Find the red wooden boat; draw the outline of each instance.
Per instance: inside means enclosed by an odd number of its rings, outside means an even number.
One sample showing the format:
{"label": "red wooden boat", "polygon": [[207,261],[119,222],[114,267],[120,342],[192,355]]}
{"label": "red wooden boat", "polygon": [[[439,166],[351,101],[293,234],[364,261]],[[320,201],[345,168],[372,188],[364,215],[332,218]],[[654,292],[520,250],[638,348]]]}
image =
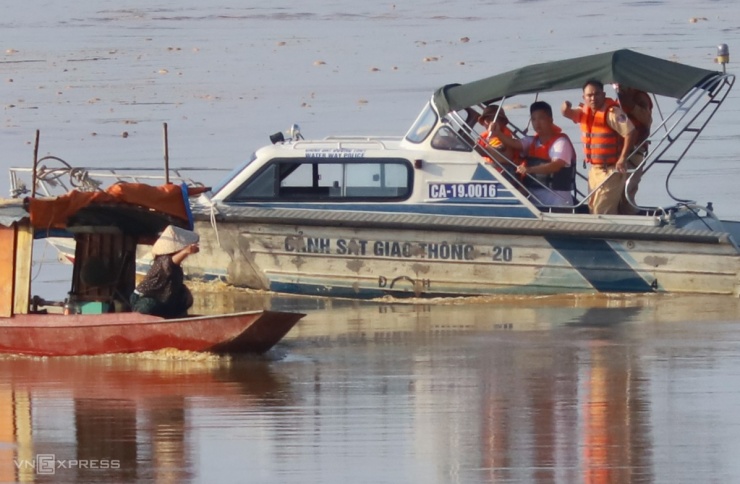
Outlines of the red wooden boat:
{"label": "red wooden boat", "polygon": [[207,351],[219,353],[262,353],[273,347],[296,323],[304,315],[297,313],[291,313],[259,310],[246,312],[208,316],[193,316],[180,319],[168,319],[131,312],[69,315],[59,314],[22,314],[0,320],[0,352],[40,356],[70,356],[153,351],[168,348],[195,351]]}
{"label": "red wooden boat", "polygon": [[[223,353],[248,352],[261,353],[270,349],[302,318],[303,314],[261,310],[218,315],[203,315],[169,319],[129,311],[128,299],[135,286],[136,245],[152,243],[165,226],[173,224],[188,228],[192,226],[189,213],[187,188],[169,184],[157,187],[139,184],[114,185],[105,192],[73,192],[58,198],[0,201],[0,352],[42,356],[65,356],[152,351],[166,348]],[[32,239],[58,235],[74,236],[76,244],[69,302],[77,314],[53,314],[52,305],[40,298],[30,296]]]}

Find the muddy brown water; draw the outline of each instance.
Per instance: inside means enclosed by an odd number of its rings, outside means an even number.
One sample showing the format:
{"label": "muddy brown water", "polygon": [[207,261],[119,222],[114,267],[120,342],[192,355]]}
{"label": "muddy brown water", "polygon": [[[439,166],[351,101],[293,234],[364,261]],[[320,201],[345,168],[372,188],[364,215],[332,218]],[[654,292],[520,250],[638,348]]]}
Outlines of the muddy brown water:
{"label": "muddy brown water", "polygon": [[[0,358],[0,481],[75,482],[442,482],[731,482],[740,475],[732,450],[740,445],[737,380],[740,369],[740,300],[689,296],[574,296],[401,302],[391,301],[364,302],[279,296],[230,290],[197,293],[197,303],[214,311],[265,308],[302,311],[308,314],[283,341],[266,355],[234,358],[166,350],[148,354],[79,358]],[[55,461],[54,475],[39,473],[39,456]]]}

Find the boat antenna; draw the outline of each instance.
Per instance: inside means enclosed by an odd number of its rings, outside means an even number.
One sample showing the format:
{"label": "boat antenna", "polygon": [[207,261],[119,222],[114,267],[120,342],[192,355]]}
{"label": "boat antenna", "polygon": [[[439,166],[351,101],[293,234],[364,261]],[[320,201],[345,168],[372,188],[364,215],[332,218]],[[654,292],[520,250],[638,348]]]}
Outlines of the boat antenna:
{"label": "boat antenna", "polygon": [[729,49],[727,44],[719,44],[717,47],[717,55],[716,62],[722,65],[723,73],[724,75],[726,72],[726,64],[729,63]]}
{"label": "boat antenna", "polygon": [[38,157],[39,140],[40,136],[40,131],[37,129],[35,133],[35,139],[33,157],[32,185],[31,192],[31,198],[35,198],[36,192],[37,175]]}
{"label": "boat antenna", "polygon": [[170,184],[169,175],[169,164],[168,141],[168,126],[166,122],[163,123],[164,147],[164,151],[165,173],[165,184]]}

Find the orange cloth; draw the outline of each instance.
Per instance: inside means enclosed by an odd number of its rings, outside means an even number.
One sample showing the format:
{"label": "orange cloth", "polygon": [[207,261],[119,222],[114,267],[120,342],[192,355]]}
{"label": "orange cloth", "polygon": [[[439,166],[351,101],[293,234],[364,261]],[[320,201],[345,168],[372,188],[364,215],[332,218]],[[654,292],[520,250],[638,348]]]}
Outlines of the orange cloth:
{"label": "orange cloth", "polygon": [[613,100],[607,97],[604,107],[598,111],[594,112],[587,106],[582,106],[577,123],[580,124],[582,132],[582,141],[586,158],[586,162],[599,165],[613,165],[618,161],[622,148],[623,138],[608,125],[607,118],[609,111],[620,105]]}
{"label": "orange cloth", "polygon": [[[121,203],[134,205],[155,210],[188,221],[189,208],[186,204],[181,186],[172,184],[157,186],[135,183],[121,183],[110,186],[105,192],[82,192],[74,190],[66,194],[55,198],[43,199],[34,198],[29,200],[28,209],[33,227],[46,229],[53,228],[61,229],[66,227],[67,220],[85,206],[95,203]],[[199,188],[188,188],[188,196],[195,195],[204,191]]]}

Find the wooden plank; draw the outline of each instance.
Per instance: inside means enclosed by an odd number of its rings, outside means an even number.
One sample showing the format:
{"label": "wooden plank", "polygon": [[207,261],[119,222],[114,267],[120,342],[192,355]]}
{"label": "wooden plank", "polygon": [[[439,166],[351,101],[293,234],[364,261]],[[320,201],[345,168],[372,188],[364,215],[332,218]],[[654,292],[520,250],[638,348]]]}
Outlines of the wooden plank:
{"label": "wooden plank", "polygon": [[15,258],[16,230],[15,226],[8,227],[0,226],[0,317],[10,317],[13,313],[14,280]]}
{"label": "wooden plank", "polygon": [[16,262],[15,281],[14,314],[28,314],[30,307],[31,277],[32,252],[33,248],[33,231],[28,222],[18,223],[17,232],[15,258]]}

